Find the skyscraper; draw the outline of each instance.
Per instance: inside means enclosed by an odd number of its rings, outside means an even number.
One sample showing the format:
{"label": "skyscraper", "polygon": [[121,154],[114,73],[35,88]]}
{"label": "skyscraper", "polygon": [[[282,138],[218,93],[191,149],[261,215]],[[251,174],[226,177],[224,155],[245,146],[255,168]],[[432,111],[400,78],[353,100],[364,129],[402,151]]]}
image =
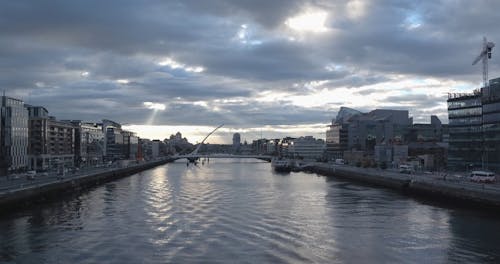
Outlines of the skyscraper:
{"label": "skyscraper", "polygon": [[241,137],[239,133],[234,133],[233,136],[233,142],[232,147],[233,149],[233,153],[238,153],[240,151],[241,141]]}

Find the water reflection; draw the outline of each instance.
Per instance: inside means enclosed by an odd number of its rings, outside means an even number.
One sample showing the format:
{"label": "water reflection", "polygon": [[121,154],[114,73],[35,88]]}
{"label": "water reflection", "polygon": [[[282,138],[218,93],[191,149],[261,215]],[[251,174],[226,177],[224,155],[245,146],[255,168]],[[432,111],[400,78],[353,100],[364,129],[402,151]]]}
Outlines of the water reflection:
{"label": "water reflection", "polygon": [[41,207],[23,211],[0,219],[0,262],[13,263],[178,263],[201,262],[293,263],[301,262],[336,263],[404,263],[485,262],[498,263],[500,251],[500,221],[498,216],[462,209],[423,203],[392,191],[358,184],[332,178],[318,177],[313,174],[295,173],[284,175],[273,173],[268,163],[255,162],[251,160],[212,160],[203,166],[187,166],[183,162],[169,164],[122,179],[104,185]]}

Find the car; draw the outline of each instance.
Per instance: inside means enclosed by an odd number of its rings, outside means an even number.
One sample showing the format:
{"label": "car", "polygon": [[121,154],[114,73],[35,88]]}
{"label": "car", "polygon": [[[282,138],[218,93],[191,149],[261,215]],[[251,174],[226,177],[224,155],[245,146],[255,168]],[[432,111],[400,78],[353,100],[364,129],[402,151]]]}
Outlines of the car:
{"label": "car", "polygon": [[404,173],[409,174],[414,173],[414,170],[412,166],[405,164],[401,164],[399,167],[399,171],[400,173]]}
{"label": "car", "polygon": [[26,174],[27,179],[30,180],[34,180],[36,176],[36,171],[27,171]]}

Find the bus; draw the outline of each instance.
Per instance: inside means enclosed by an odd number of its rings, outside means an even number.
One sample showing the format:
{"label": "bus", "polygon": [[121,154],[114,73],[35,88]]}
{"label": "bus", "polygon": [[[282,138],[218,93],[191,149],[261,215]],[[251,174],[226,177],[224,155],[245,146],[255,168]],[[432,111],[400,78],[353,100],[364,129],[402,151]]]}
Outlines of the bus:
{"label": "bus", "polygon": [[493,183],[496,181],[496,177],[495,173],[487,171],[472,171],[469,177],[470,177],[470,181],[474,182],[485,183]]}

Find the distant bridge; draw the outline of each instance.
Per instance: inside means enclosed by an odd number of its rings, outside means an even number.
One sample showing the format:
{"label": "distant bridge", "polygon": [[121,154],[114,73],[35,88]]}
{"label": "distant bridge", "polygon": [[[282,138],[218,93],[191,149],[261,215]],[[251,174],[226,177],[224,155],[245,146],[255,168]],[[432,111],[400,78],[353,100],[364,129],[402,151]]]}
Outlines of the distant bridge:
{"label": "distant bridge", "polygon": [[270,162],[272,158],[272,156],[264,155],[243,155],[221,154],[200,154],[198,153],[202,145],[204,144],[205,140],[217,130],[223,126],[223,124],[221,124],[208,134],[197,147],[194,151],[188,154],[184,155],[177,155],[170,157],[175,160],[186,158],[189,162],[195,162],[200,158],[204,157],[209,158],[253,158],[263,160]]}
{"label": "distant bridge", "polygon": [[271,161],[272,157],[273,156],[265,155],[242,155],[222,154],[188,154],[186,155],[176,155],[171,157],[171,159],[176,160],[185,158],[189,160],[190,161],[194,161],[199,159],[200,158],[206,158],[210,159],[215,158],[252,158],[262,160],[269,162]]}

